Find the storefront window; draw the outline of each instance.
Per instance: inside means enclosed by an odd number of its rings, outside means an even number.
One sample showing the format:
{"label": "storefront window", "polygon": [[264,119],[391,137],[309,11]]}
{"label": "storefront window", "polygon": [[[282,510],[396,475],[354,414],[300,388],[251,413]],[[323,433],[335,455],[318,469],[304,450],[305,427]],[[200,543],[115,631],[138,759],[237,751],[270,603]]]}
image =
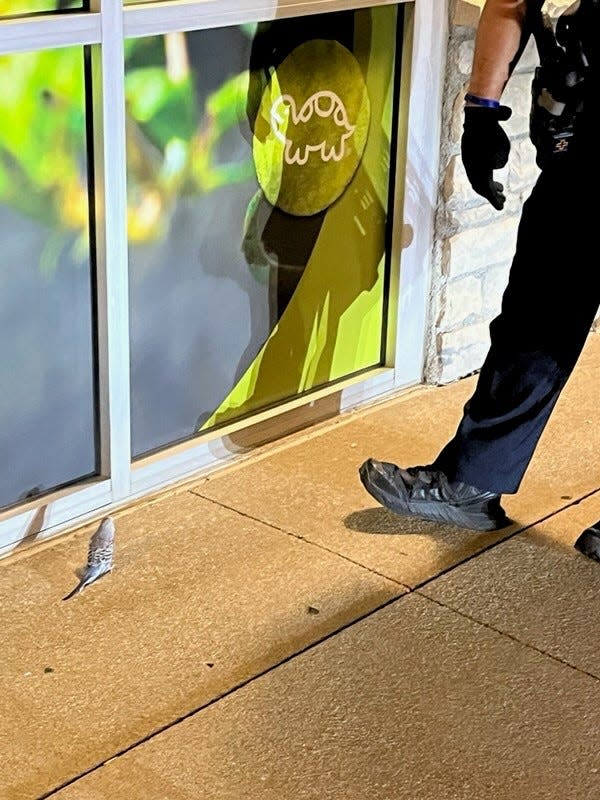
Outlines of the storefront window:
{"label": "storefront window", "polygon": [[208,470],[261,440],[294,429],[338,408],[341,412],[421,382],[440,146],[436,138],[441,82],[434,65],[442,65],[446,38],[435,24],[435,0],[401,0],[395,5],[362,0],[360,9],[332,0],[310,16],[311,2],[285,7],[277,19],[249,22],[257,8],[180,0],[0,0],[0,422],[0,556],[19,546]]}
{"label": "storefront window", "polygon": [[389,184],[397,35],[403,10],[388,6],[126,41],[126,73],[132,420],[132,451],[136,457],[380,364],[383,356]]}
{"label": "storefront window", "polygon": [[0,508],[96,473],[95,370],[92,291],[93,282],[89,243],[86,120],[84,92],[84,49],[79,47],[0,56],[0,239],[3,243],[0,270],[0,462],[3,470],[0,485]]}

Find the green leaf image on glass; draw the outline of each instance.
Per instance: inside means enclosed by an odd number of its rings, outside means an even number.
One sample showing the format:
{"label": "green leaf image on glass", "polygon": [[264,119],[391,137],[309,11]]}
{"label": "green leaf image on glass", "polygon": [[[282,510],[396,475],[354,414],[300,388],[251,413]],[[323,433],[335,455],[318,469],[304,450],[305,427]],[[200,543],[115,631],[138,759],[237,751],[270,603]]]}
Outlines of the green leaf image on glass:
{"label": "green leaf image on glass", "polygon": [[0,203],[14,209],[48,228],[47,244],[40,256],[40,267],[49,273],[54,269],[63,247],[74,238],[78,260],[86,259],[88,248],[88,200],[86,154],[83,48],[66,48],[55,50],[0,56]]}
{"label": "green leaf image on glass", "polygon": [[198,102],[195,71],[190,66],[188,38],[185,33],[176,32],[146,39],[131,39],[126,42],[126,94],[128,185],[128,233],[130,242],[140,243],[162,239],[167,235],[175,207],[180,198],[213,191],[221,186],[248,180],[254,173],[251,159],[221,163],[216,155],[221,138],[244,117],[248,80],[247,71],[232,76],[210,94],[202,104]]}
{"label": "green leaf image on glass", "polygon": [[126,94],[128,101],[128,109],[132,117],[144,127],[155,144],[164,149],[172,138],[190,139],[195,131],[198,117],[189,74],[178,80],[172,79],[162,67],[151,67],[144,69],[138,69],[126,76]]}

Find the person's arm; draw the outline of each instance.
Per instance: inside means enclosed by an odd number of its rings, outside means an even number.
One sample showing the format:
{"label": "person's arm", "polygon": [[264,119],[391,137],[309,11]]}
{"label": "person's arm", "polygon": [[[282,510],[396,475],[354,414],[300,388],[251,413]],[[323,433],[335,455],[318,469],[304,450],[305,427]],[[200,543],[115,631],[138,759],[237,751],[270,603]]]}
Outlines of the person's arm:
{"label": "person's arm", "polygon": [[487,0],[483,9],[477,31],[471,76],[468,93],[483,98],[499,100],[515,65],[521,55],[529,35],[526,29],[526,16],[528,4],[536,0]]}
{"label": "person's arm", "polygon": [[463,135],[461,142],[461,154],[466,173],[473,190],[488,200],[497,210],[502,210],[506,199],[503,185],[494,179],[494,170],[503,168],[507,163],[510,151],[510,140],[500,124],[511,117],[511,108],[500,104],[500,98],[516,64],[521,55],[529,37],[528,12],[537,2],[541,5],[542,0],[487,0],[481,15],[477,33],[470,81],[465,100]]}

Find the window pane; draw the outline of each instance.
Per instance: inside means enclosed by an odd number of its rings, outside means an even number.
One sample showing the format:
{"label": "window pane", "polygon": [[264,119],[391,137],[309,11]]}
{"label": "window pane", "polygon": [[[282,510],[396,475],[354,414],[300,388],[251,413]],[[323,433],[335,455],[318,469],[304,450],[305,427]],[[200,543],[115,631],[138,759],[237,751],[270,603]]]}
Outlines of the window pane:
{"label": "window pane", "polygon": [[133,455],[137,456],[382,363],[388,186],[396,40],[397,9],[391,6],[127,41],[126,55],[131,326],[132,429]]}
{"label": "window pane", "polygon": [[0,267],[0,409],[0,507],[88,476],[96,470],[92,281],[88,227],[88,196],[83,47],[0,56],[0,238],[3,246]]}

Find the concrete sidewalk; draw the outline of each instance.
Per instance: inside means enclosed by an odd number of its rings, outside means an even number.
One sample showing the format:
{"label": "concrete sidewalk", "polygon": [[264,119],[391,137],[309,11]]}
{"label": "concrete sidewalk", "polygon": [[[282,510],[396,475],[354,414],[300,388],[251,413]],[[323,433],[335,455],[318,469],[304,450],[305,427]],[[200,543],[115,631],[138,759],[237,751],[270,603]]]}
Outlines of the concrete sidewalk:
{"label": "concrete sidewalk", "polygon": [[600,568],[571,547],[582,529],[600,518],[600,410],[597,403],[600,334],[591,334],[584,354],[557,407],[519,494],[504,501],[515,525],[497,534],[473,534],[440,525],[401,519],[377,506],[361,487],[356,469],[369,455],[407,465],[429,462],[453,432],[475,379],[442,388],[424,388],[296,434],[257,453],[254,458],[116,515],[117,549],[114,571],[67,603],[60,600],[76,583],[75,571],[84,561],[92,525],[0,562],[1,643],[0,658],[0,799],[11,800],[344,800],[594,800],[600,797]]}

